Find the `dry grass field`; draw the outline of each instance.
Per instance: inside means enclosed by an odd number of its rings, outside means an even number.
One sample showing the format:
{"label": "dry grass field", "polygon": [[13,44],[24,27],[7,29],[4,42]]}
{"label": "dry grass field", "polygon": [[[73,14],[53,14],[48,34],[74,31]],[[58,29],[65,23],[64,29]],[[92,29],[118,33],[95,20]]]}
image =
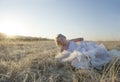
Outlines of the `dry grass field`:
{"label": "dry grass field", "polygon": [[[54,60],[55,55],[57,55],[59,49],[56,46],[54,42],[54,41],[14,41],[1,41],[0,44],[0,82],[120,82],[120,60],[116,58],[112,58],[114,59],[108,64],[104,66],[103,70],[100,71],[93,69],[88,70],[76,69],[72,67],[68,64],[64,65],[64,66]],[[112,41],[113,42],[108,41],[110,42],[99,42],[97,43],[102,43],[106,46],[108,50],[112,49],[116,49],[120,50],[120,42],[116,42]]]}

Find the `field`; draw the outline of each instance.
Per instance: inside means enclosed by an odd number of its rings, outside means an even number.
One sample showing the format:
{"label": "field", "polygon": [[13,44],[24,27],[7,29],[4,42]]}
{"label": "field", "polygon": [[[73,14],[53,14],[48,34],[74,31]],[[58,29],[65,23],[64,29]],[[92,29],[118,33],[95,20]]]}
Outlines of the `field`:
{"label": "field", "polygon": [[[59,50],[56,46],[54,42],[55,41],[1,41],[0,44],[0,82],[120,82],[120,63],[119,59],[115,58],[108,64],[104,66],[103,70],[99,71],[95,69],[85,70],[80,69],[76,69],[71,66],[68,64],[64,65],[64,66],[58,62],[57,63],[54,59],[55,55],[57,55]],[[120,42],[114,41],[109,41],[107,42],[99,42],[97,43],[102,43],[106,46],[108,50],[115,49],[116,49],[120,50]]]}

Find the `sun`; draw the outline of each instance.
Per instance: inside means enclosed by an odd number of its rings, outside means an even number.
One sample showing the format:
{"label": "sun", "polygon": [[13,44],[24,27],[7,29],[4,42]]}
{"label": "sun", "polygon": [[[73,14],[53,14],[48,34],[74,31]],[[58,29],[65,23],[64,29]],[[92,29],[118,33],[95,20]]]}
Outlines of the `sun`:
{"label": "sun", "polygon": [[9,36],[20,35],[24,35],[25,33],[25,28],[23,26],[20,21],[12,20],[4,20],[4,22],[3,20],[1,24],[0,22],[0,32],[4,33]]}

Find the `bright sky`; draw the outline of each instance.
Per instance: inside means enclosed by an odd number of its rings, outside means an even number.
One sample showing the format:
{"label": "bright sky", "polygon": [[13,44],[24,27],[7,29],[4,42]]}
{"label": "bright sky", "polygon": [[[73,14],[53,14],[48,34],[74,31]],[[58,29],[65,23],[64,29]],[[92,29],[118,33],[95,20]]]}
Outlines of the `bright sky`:
{"label": "bright sky", "polygon": [[120,40],[120,0],[0,0],[0,31],[9,35],[17,35],[34,36],[50,38],[54,38],[57,34],[61,33],[67,36],[69,38],[68,39],[80,37],[84,37],[85,40]]}

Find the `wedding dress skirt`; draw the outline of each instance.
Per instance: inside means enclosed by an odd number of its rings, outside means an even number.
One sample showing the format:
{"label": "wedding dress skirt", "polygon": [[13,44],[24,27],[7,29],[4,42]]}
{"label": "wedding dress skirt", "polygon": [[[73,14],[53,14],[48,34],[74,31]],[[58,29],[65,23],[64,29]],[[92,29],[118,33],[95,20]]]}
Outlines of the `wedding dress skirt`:
{"label": "wedding dress skirt", "polygon": [[73,67],[78,68],[85,69],[94,68],[101,69],[102,66],[107,63],[111,60],[111,57],[115,56],[119,56],[120,58],[120,51],[115,50],[107,51],[104,45],[100,44],[102,45],[99,45],[93,42],[84,42],[86,41],[81,42],[78,44],[74,43],[76,42],[71,41],[69,45],[69,46],[68,50],[64,50],[63,52],[58,54],[55,58],[57,60],[62,63],[70,62]]}

